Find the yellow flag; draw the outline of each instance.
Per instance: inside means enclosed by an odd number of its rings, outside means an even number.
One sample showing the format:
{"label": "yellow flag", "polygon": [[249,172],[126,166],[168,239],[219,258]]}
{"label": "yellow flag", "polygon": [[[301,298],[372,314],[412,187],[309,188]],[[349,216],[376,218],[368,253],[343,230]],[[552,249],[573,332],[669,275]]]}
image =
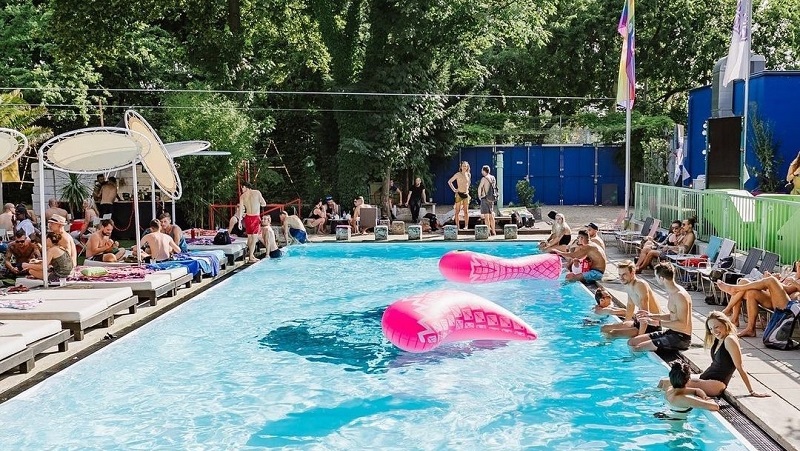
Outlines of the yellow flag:
{"label": "yellow flag", "polygon": [[20,179],[18,162],[16,160],[1,170],[1,174],[2,178],[2,182],[20,182]]}

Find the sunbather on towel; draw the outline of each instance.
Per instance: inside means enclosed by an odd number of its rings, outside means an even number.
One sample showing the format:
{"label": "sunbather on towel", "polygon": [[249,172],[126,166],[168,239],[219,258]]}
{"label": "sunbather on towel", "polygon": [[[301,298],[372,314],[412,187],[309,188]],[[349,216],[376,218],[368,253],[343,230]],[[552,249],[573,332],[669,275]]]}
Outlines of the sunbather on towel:
{"label": "sunbather on towel", "polygon": [[114,227],[114,223],[112,219],[102,219],[97,231],[90,236],[86,245],[86,257],[95,261],[116,262],[124,257],[126,251],[123,249],[119,249],[119,243],[110,238]]}

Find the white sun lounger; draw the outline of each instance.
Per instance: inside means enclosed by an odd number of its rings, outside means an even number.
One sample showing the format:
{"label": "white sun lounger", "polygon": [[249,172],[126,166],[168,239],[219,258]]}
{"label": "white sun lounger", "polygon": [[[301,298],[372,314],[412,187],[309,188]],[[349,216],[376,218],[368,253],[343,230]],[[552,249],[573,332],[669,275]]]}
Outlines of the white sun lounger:
{"label": "white sun lounger", "polygon": [[26,341],[20,336],[10,336],[6,337],[0,337],[0,372],[4,373],[16,367],[23,371],[27,362],[33,358],[30,351],[28,351]]}
{"label": "white sun lounger", "polygon": [[[175,290],[184,285],[188,288],[190,288],[193,280],[193,275],[188,273],[188,269],[184,267],[176,267],[156,271],[157,274],[168,274],[173,282],[173,296]],[[84,266],[101,267],[128,267],[136,265],[135,263],[101,262],[89,260],[85,260]],[[148,297],[143,294],[139,297]],[[80,284],[84,282],[76,282]]]}
{"label": "white sun lounger", "polygon": [[57,320],[5,320],[0,325],[0,349],[6,341],[12,342],[9,349],[16,347],[15,341],[21,338],[25,344],[25,351],[16,353],[12,356],[4,356],[0,351],[0,373],[5,372],[13,368],[17,367],[21,373],[31,372],[35,364],[35,357],[51,347],[58,346],[58,352],[66,352],[67,344],[72,335],[70,331],[62,329],[61,322]]}
{"label": "white sun lounger", "polygon": [[196,251],[219,250],[224,252],[228,260],[228,264],[232,266],[236,260],[244,256],[247,246],[246,242],[241,242],[237,241],[230,244],[224,245],[210,245],[190,244],[187,246],[189,251]]}
{"label": "white sun lounger", "polygon": [[[158,298],[168,294],[172,295],[175,289],[175,285],[168,271],[161,271],[148,274],[142,279],[133,279],[113,281],[82,281],[69,282],[68,286],[97,289],[108,288],[122,288],[127,287],[142,300],[146,299],[152,307],[156,305]],[[186,268],[176,268],[183,271],[186,275]]]}
{"label": "white sun lounger", "polygon": [[99,324],[103,327],[108,327],[113,324],[115,314],[127,309],[131,314],[135,313],[138,303],[138,297],[133,294],[130,288],[93,289],[88,290],[63,288],[65,289],[35,290],[24,293],[15,293],[0,297],[0,301],[27,300],[42,300],[42,302],[30,309],[23,310],[10,308],[0,308],[0,321],[11,320],[59,320],[63,329],[69,329],[76,341],[82,340],[85,330]]}

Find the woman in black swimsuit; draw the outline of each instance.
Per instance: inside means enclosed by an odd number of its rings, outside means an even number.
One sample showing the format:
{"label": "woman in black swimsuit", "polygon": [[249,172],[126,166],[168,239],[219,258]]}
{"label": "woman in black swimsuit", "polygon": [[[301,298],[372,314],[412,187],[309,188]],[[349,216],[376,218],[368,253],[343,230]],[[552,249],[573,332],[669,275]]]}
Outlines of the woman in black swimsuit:
{"label": "woman in black swimsuit", "polygon": [[[690,388],[699,388],[709,396],[716,397],[721,395],[726,389],[734,371],[738,372],[750,396],[757,397],[768,397],[770,394],[754,392],[748,376],[743,367],[741,350],[735,326],[725,314],[719,311],[711,311],[708,316],[706,322],[706,328],[705,345],[711,349],[712,364],[697,378],[693,378],[685,385]],[[669,385],[667,380],[663,379],[659,385],[663,389]]]}

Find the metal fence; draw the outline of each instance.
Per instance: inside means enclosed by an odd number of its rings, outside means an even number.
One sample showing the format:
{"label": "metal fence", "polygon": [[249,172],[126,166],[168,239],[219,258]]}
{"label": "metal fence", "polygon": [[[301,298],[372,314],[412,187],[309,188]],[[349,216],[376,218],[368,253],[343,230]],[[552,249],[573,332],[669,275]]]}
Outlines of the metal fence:
{"label": "metal fence", "polygon": [[696,218],[695,230],[699,239],[706,241],[713,235],[734,240],[738,252],[745,252],[754,247],[777,253],[781,256],[781,263],[787,264],[800,259],[800,196],[773,194],[754,197],[745,191],[737,190],[699,190],[658,185],[636,183],[634,217],[641,219],[651,216],[661,220],[661,224],[667,224],[675,219]]}

